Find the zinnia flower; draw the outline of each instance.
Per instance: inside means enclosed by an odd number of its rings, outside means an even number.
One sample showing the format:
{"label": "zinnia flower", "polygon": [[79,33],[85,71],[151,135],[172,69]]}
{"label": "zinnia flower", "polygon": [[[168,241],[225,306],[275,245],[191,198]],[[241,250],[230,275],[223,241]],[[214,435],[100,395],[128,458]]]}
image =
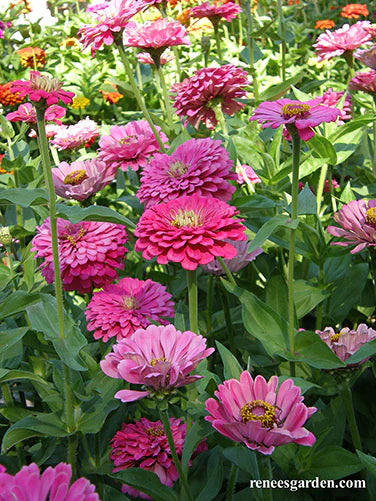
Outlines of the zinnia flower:
{"label": "zinnia flower", "polygon": [[116,284],[106,285],[102,291],[95,292],[85,311],[85,316],[88,321],[87,330],[95,331],[93,335],[95,339],[102,339],[104,343],[114,336],[119,341],[124,338],[129,338],[137,329],[147,327],[153,321],[165,325],[170,323],[162,317],[170,318],[175,316],[171,294],[167,292],[164,286],[149,279],[145,281],[127,277],[122,279]]}
{"label": "zinnia flower", "polygon": [[[6,119],[12,122],[20,121],[26,123],[36,123],[36,111],[31,103],[25,103],[21,104],[15,112],[11,112],[6,115]],[[56,124],[61,125],[62,123],[59,119],[65,116],[66,110],[62,107],[58,105],[50,105],[45,111],[45,122],[50,121]]]}
{"label": "zinnia flower", "polygon": [[247,183],[248,185],[252,185],[257,183],[261,183],[261,180],[250,165],[243,164],[240,166],[236,166],[237,179],[237,183],[240,184]]}
{"label": "zinnia flower", "polygon": [[362,91],[368,93],[372,95],[376,95],[376,70],[372,69],[367,72],[356,72],[353,77],[350,81],[348,86],[349,90],[356,91]]}
{"label": "zinnia flower", "polygon": [[361,16],[367,17],[369,14],[369,12],[366,4],[347,4],[342,8],[341,13],[340,12],[341,17],[351,19],[357,19]]}
{"label": "zinnia flower", "polygon": [[4,106],[8,106],[17,104],[22,102],[24,97],[20,97],[20,96],[19,92],[14,92],[11,88],[13,84],[13,82],[9,82],[4,84],[0,84],[0,103]]}
{"label": "zinnia flower", "polygon": [[292,100],[285,98],[270,102],[265,102],[261,103],[250,118],[250,120],[256,120],[261,123],[263,129],[269,127],[276,128],[282,125],[294,125],[300,138],[305,141],[311,139],[314,135],[312,128],[324,122],[328,122],[335,121],[341,113],[339,109],[320,105],[317,99],[304,102]]}
{"label": "zinnia flower", "polygon": [[[324,92],[322,96],[315,98],[321,105],[332,107],[336,107],[345,94],[344,91],[334,91],[330,88]],[[340,110],[340,114],[337,123],[338,125],[342,125],[346,120],[350,120],[352,117],[352,104],[351,95],[348,93],[346,93],[346,97]]]}
{"label": "zinnia flower", "polygon": [[376,245],[376,200],[370,200],[367,207],[365,200],[354,200],[342,206],[338,212],[334,214],[334,220],[341,226],[328,226],[327,230],[331,235],[345,239],[345,241],[337,242],[331,242],[331,245],[347,246],[356,245],[356,247],[349,252],[352,254],[359,252],[368,246],[372,247]]}
{"label": "zinnia flower", "polygon": [[70,485],[72,474],[71,465],[63,463],[59,463],[56,467],[49,467],[41,474],[37,465],[33,463],[27,466],[23,466],[20,471],[13,476],[5,472],[5,468],[0,465],[0,501],[44,501],[48,500],[53,501],[100,501],[98,494],[95,493],[95,485],[91,484],[86,478],[82,477],[77,480]]}
{"label": "zinnia flower", "polygon": [[224,3],[214,1],[214,3],[205,2],[190,9],[190,16],[194,18],[208,18],[212,22],[213,26],[217,25],[221,19],[223,19],[228,22],[237,17],[238,14],[242,12],[241,7],[235,3],[231,1]]}
{"label": "zinnia flower", "polygon": [[99,90],[99,91],[102,95],[103,99],[107,102],[111,104],[115,104],[116,103],[123,97],[124,97],[122,94],[117,91],[117,87],[116,84],[106,81],[104,83],[109,85],[115,90],[113,91],[107,91],[100,89]]}
{"label": "zinnia flower", "polygon": [[[160,150],[159,145],[147,121],[146,120],[132,121],[123,126],[113,126],[110,130],[110,135],[106,136],[101,136],[99,140],[99,148],[98,152],[99,158],[116,168],[120,167],[125,172],[129,167],[133,170],[137,171],[140,167],[145,167],[151,155]],[[168,139],[158,126],[155,126],[164,144],[168,143]]]}
{"label": "zinnia flower", "polygon": [[[249,241],[237,241],[225,240],[230,243],[236,248],[237,254],[234,258],[230,259],[224,259],[224,262],[227,266],[230,272],[233,273],[237,272],[244,268],[247,264],[255,259],[259,255],[263,252],[262,248],[258,248],[250,253],[248,251]],[[216,275],[221,275],[225,274],[221,265],[218,260],[214,259],[214,260],[207,264],[202,266],[204,271]]]}
{"label": "zinnia flower", "polygon": [[83,146],[87,147],[91,145],[99,135],[99,132],[97,123],[88,117],[87,117],[73,125],[67,126],[63,125],[58,130],[51,142],[55,146],[60,150],[63,150],[79,148]]}
{"label": "zinnia flower", "polygon": [[[347,327],[340,330],[337,334],[332,327],[327,327],[322,331],[316,330],[315,333],[319,335],[324,342],[328,345],[338,358],[339,358],[344,362],[365,344],[374,339],[376,339],[376,331],[364,324],[360,324],[356,330],[351,330]],[[359,365],[368,360],[369,357],[355,364]]]}
{"label": "zinnia flower", "polygon": [[108,167],[106,163],[95,158],[82,161],[75,161],[70,164],[66,162],[62,162],[56,167],[51,169],[56,194],[64,198],[78,200],[82,201],[93,195],[102,189],[112,181],[115,177],[116,171]]}
{"label": "zinnia flower", "polygon": [[210,414],[204,418],[221,434],[237,442],[243,442],[250,450],[257,450],[266,455],[271,455],[275,447],[292,442],[302,445],[312,446],[315,441],[314,435],[302,426],[305,422],[317,409],[313,407],[307,407],[303,402],[304,398],[301,394],[301,389],[290,379],[284,380],[277,391],[278,376],[273,376],[267,381],[259,374],[254,380],[248,371],[243,371],[240,376],[240,381],[233,379],[228,380],[219,386],[215,394],[218,400],[210,397],[206,402],[206,409]]}
{"label": "zinnia flower", "polygon": [[17,80],[12,82],[11,91],[14,92],[18,92],[20,97],[28,96],[30,101],[38,102],[45,99],[46,106],[47,105],[57,104],[59,100],[66,104],[70,104],[75,93],[61,90],[63,83],[56,78],[52,78],[41,74],[37,71],[30,71],[30,80]]}
{"label": "zinnia flower", "polygon": [[226,201],[230,200],[236,188],[228,183],[237,177],[231,171],[233,163],[224,147],[220,145],[222,141],[206,138],[204,139],[191,139],[181,144],[171,155],[155,153],[149,164],[143,170],[141,178],[140,188],[137,193],[137,198],[149,208],[159,203],[195,193],[208,197],[213,197]]}
{"label": "zinnia flower", "polygon": [[334,21],[333,20],[325,19],[324,20],[320,20],[316,21],[314,28],[317,29],[325,30],[326,29],[330,29],[334,27],[335,25]]}
{"label": "zinnia flower", "polygon": [[83,96],[75,96],[72,101],[72,105],[71,105],[73,109],[83,109],[87,107],[90,103],[90,100],[87,98]]}
{"label": "zinnia flower", "polygon": [[133,384],[142,385],[147,388],[140,391],[132,390],[120,390],[114,396],[124,402],[134,401],[155,393],[160,394],[168,393],[172,390],[193,382],[203,377],[199,375],[189,375],[197,366],[199,362],[214,352],[214,348],[206,348],[206,339],[190,331],[180,332],[172,324],[165,326],[150,325],[145,329],[137,329],[128,339],[123,339],[112,346],[113,352],[109,353],[100,364],[104,373],[110,377],[122,379]]}
{"label": "zinnia flower", "polygon": [[134,232],[137,238],[135,250],[141,252],[143,257],[148,260],[156,256],[158,264],[166,264],[171,261],[180,263],[185,270],[195,270],[199,264],[207,264],[218,256],[230,259],[236,256],[236,250],[233,245],[224,240],[245,240],[244,227],[239,219],[232,218],[239,213],[235,208],[217,199],[195,195],[185,196],[154,206],[143,213]]}
{"label": "zinnia flower", "polygon": [[372,48],[361,50],[363,49],[357,49],[354,53],[354,58],[358,59],[360,61],[367,66],[375,70],[376,70],[376,45],[375,45],[371,47]]}
{"label": "zinnia flower", "polygon": [[[122,269],[124,256],[127,250],[124,246],[127,239],[125,228],[121,225],[111,223],[86,221],[74,224],[62,219],[58,218],[57,223],[60,269],[64,290],[71,291],[77,291],[81,293],[90,293],[93,288],[100,288],[113,281],[117,278],[116,269]],[[37,233],[33,240],[32,252],[36,252],[35,258],[42,258],[43,262],[39,268],[48,283],[52,283],[54,281],[51,233],[49,218],[47,218],[40,227],[36,227]]]}
{"label": "zinnia flower", "polygon": [[20,57],[20,65],[24,67],[34,68],[37,67],[43,67],[46,63],[47,60],[45,51],[38,47],[27,47],[16,50]]}
{"label": "zinnia flower", "polygon": [[180,83],[176,84],[172,87],[173,92],[177,92],[173,106],[176,108],[178,116],[187,116],[187,122],[197,129],[201,120],[210,130],[217,125],[217,120],[215,114],[215,107],[220,107],[222,112],[231,116],[245,107],[244,103],[239,103],[236,99],[246,97],[247,93],[245,89],[250,83],[247,78],[247,73],[231,64],[215,68],[203,68],[196,71],[192,77],[184,80]]}
{"label": "zinnia flower", "polygon": [[[153,65],[155,64],[152,58],[149,53],[145,52],[142,52],[135,55],[140,63],[145,64]],[[173,60],[174,58],[175,57],[171,54],[167,54],[166,52],[160,56],[159,63],[161,65],[163,65]]]}

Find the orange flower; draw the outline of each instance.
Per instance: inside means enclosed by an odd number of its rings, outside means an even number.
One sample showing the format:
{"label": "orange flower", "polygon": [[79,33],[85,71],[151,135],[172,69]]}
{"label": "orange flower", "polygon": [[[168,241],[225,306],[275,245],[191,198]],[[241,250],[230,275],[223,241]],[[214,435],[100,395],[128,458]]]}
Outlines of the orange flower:
{"label": "orange flower", "polygon": [[183,25],[188,26],[190,23],[190,8],[186,8],[181,11],[182,12],[176,15],[176,20],[180,22]]}
{"label": "orange flower", "polygon": [[345,18],[352,19],[357,19],[361,16],[367,17],[369,14],[366,4],[347,4],[347,5],[343,7],[340,15]]}
{"label": "orange flower", "polygon": [[16,50],[20,57],[20,62],[21,66],[25,67],[34,68],[34,59],[35,61],[35,67],[43,67],[46,63],[46,54],[43,49],[41,49],[38,47],[27,47]]}
{"label": "orange flower", "polygon": [[80,45],[77,43],[77,39],[73,37],[68,37],[70,38],[67,38],[61,42],[60,43],[59,45],[65,47],[63,48],[69,47],[73,47],[73,46],[77,47]]}
{"label": "orange flower", "polygon": [[334,27],[335,25],[334,21],[333,20],[325,19],[323,20],[318,20],[315,24],[314,28],[317,29],[325,30],[326,29],[330,29]]}
{"label": "orange flower", "polygon": [[105,91],[100,89],[99,91],[102,95],[105,101],[111,103],[109,104],[114,104],[118,102],[123,96],[121,93],[117,92],[117,86],[110,82],[106,81],[103,83],[111,85],[115,90],[114,92]]}
{"label": "orange flower", "polygon": [[0,84],[0,102],[3,106],[7,106],[14,105],[23,101],[23,98],[20,98],[18,92],[14,93],[11,92],[10,89],[12,82],[9,82],[5,84]]}

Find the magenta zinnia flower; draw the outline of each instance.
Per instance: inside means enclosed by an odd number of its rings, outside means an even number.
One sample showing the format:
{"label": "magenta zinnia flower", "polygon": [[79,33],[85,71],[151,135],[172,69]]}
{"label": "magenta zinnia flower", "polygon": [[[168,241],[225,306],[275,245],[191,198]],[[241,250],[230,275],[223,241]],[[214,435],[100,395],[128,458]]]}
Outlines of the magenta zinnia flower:
{"label": "magenta zinnia flower", "polygon": [[91,484],[86,478],[82,477],[77,480],[70,485],[72,473],[70,464],[60,463],[55,467],[48,467],[41,475],[37,465],[33,463],[27,466],[23,466],[20,471],[13,476],[9,474],[5,473],[5,468],[0,465],[0,501],[100,501],[98,494],[95,493],[95,485]]}
{"label": "magenta zinnia flower", "polygon": [[85,315],[88,322],[87,329],[95,331],[93,335],[95,339],[102,339],[105,343],[111,338],[116,336],[116,340],[119,341],[124,338],[129,338],[137,329],[147,327],[153,321],[165,325],[170,323],[162,317],[170,318],[175,316],[171,294],[167,292],[164,286],[149,279],[145,281],[127,277],[122,279],[116,284],[106,285],[102,291],[95,292],[85,311]]}
{"label": "magenta zinnia flower", "polygon": [[315,441],[314,435],[303,427],[304,423],[317,409],[313,407],[306,407],[299,387],[294,385],[291,379],[284,380],[277,391],[278,376],[272,376],[268,382],[259,374],[254,380],[248,371],[243,371],[240,376],[240,381],[231,379],[218,386],[218,390],[214,393],[218,400],[210,397],[206,402],[206,409],[210,414],[204,418],[221,434],[237,442],[243,442],[250,450],[257,450],[263,454],[270,455],[276,446],[293,442],[301,445],[312,446]]}
{"label": "magenta zinnia flower", "polygon": [[104,162],[94,158],[83,161],[77,161],[70,164],[66,162],[62,162],[55,168],[51,169],[56,194],[64,198],[78,200],[82,201],[93,195],[102,189],[107,185],[115,178],[116,172]]}
{"label": "magenta zinnia flower", "polygon": [[199,362],[213,353],[214,348],[206,348],[206,339],[190,331],[180,332],[171,324],[166,326],[149,325],[146,329],[139,329],[127,339],[123,339],[112,347],[113,352],[109,353],[100,364],[104,373],[113,378],[119,378],[133,384],[142,385],[148,389],[139,391],[133,390],[120,390],[114,396],[124,402],[134,401],[147,396],[152,393],[167,393],[174,389],[193,382],[203,377],[199,375],[189,375],[197,366]]}
{"label": "magenta zinnia flower", "polygon": [[[250,262],[254,260],[259,255],[263,252],[262,248],[258,248],[252,252],[248,252],[249,241],[237,241],[225,240],[234,246],[237,252],[236,256],[231,259],[224,259],[224,262],[227,266],[230,272],[233,273],[240,271],[243,268]],[[207,264],[202,266],[203,270],[209,273],[216,275],[220,275],[225,274],[221,265],[218,260],[214,259],[214,260]]]}
{"label": "magenta zinnia flower", "polygon": [[225,239],[238,240],[245,240],[245,227],[241,224],[241,220],[232,218],[239,213],[235,208],[215,198],[210,198],[196,195],[182,197],[157,205],[143,213],[133,234],[138,238],[134,250],[141,252],[143,257],[148,260],[156,256],[158,264],[166,264],[170,261],[179,262],[184,269],[193,270],[200,264],[207,264],[218,256],[230,259],[236,256],[236,250],[233,245],[225,241]]}
{"label": "magenta zinnia flower", "polygon": [[359,252],[368,246],[372,247],[376,245],[376,200],[370,200],[367,207],[365,200],[354,200],[342,206],[340,210],[334,214],[334,219],[341,227],[331,226],[327,227],[328,232],[335,237],[341,237],[345,238],[345,242],[331,242],[331,245],[347,246],[352,245],[357,246],[349,252],[352,254]]}
{"label": "magenta zinnia flower", "polygon": [[[145,167],[151,155],[160,150],[159,145],[147,121],[146,120],[132,121],[123,126],[113,126],[110,130],[110,135],[100,137],[98,155],[100,159],[104,161],[115,169],[119,167],[125,172],[129,167],[133,170],[137,171],[140,167]],[[168,139],[158,126],[155,126],[164,144],[168,143]]]}
{"label": "magenta zinnia flower", "polygon": [[38,102],[44,99],[47,105],[57,104],[59,100],[66,104],[70,104],[75,93],[61,90],[63,83],[56,78],[52,78],[41,74],[37,71],[30,71],[30,80],[17,80],[12,82],[11,91],[14,92],[18,92],[21,99],[27,95],[30,101]]}
{"label": "magenta zinnia flower", "polygon": [[240,6],[233,2],[230,1],[225,3],[215,2],[211,5],[209,2],[205,2],[199,5],[195,6],[190,9],[190,17],[201,19],[202,18],[207,18],[211,21],[214,26],[218,24],[221,19],[223,19],[228,22],[235,18],[242,10]]}
{"label": "magenta zinnia flower", "polygon": [[[16,111],[7,114],[5,118],[11,122],[15,122],[19,121],[27,123],[36,123],[36,111],[31,103],[25,103],[20,105]],[[50,121],[56,124],[61,125],[62,122],[59,119],[65,116],[66,111],[63,107],[56,105],[50,105],[45,111],[45,120],[46,122]]]}
{"label": "magenta zinnia flower", "polygon": [[[92,288],[99,288],[115,280],[117,276],[116,269],[122,269],[124,256],[127,251],[124,246],[127,239],[126,230],[122,225],[112,223],[85,221],[74,224],[59,218],[57,223],[60,269],[64,289],[86,293],[91,292]],[[36,252],[35,258],[42,258],[44,262],[40,267],[41,272],[48,283],[54,282],[51,234],[49,218],[47,218],[40,227],[36,227],[37,233],[33,240],[32,252]]]}
{"label": "magenta zinnia flower", "polygon": [[172,89],[176,94],[175,100],[173,104],[177,111],[176,112],[179,117],[186,116],[189,124],[198,129],[200,121],[204,123],[208,129],[213,129],[217,124],[214,108],[218,105],[223,113],[231,116],[245,107],[244,103],[239,103],[236,99],[246,97],[247,93],[245,89],[250,83],[247,78],[247,73],[231,64],[216,68],[203,68],[196,71],[192,77],[184,80],[180,83],[174,85]]}
{"label": "magenta zinnia flower", "polygon": [[[330,107],[336,107],[345,94],[344,91],[334,91],[330,88],[317,98],[319,104]],[[346,120],[350,120],[352,117],[352,104],[351,95],[348,93],[346,93],[346,97],[340,110],[340,114],[337,123],[338,125],[342,125]]]}
{"label": "magenta zinnia flower", "polygon": [[237,177],[231,171],[233,163],[224,147],[220,145],[222,141],[206,138],[204,139],[191,139],[180,145],[171,155],[155,153],[149,164],[143,170],[141,178],[140,188],[137,193],[137,198],[149,208],[159,203],[195,193],[207,197],[213,197],[226,201],[230,200],[236,188],[228,183]]}
{"label": "magenta zinnia flower", "polygon": [[372,69],[366,72],[356,72],[353,77],[350,81],[348,86],[349,90],[356,91],[362,91],[371,95],[376,96],[376,70]]}
{"label": "magenta zinnia flower", "polygon": [[60,127],[51,142],[55,146],[60,150],[75,149],[84,146],[90,146],[99,135],[98,126],[96,122],[87,117],[73,125],[67,126],[64,125]]}
{"label": "magenta zinnia flower", "polygon": [[300,138],[305,141],[311,139],[314,135],[312,128],[324,122],[328,122],[335,121],[341,113],[339,109],[323,106],[315,99],[304,102],[284,98],[271,102],[265,102],[261,103],[250,118],[250,120],[256,120],[261,123],[263,129],[269,127],[276,128],[282,125],[289,126],[294,125]]}

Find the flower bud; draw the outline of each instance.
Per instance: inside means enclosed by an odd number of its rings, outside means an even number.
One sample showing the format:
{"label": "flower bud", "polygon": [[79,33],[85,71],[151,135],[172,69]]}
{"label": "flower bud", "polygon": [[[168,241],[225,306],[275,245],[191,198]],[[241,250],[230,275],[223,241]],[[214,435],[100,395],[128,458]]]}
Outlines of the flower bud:
{"label": "flower bud", "polygon": [[0,243],[5,246],[9,246],[10,245],[12,241],[12,237],[10,232],[9,227],[1,227],[0,230]]}

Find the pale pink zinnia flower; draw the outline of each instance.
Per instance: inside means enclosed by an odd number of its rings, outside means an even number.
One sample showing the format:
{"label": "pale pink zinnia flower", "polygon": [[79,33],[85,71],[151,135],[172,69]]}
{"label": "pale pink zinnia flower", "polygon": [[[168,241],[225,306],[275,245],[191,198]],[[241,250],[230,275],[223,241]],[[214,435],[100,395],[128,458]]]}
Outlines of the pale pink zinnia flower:
{"label": "pale pink zinnia flower", "polygon": [[210,414],[204,418],[221,434],[237,442],[243,442],[250,450],[256,450],[268,456],[273,453],[275,446],[282,445],[293,442],[301,445],[312,446],[315,441],[314,435],[302,426],[305,422],[317,409],[313,407],[307,407],[303,402],[304,398],[301,394],[301,388],[294,385],[292,379],[284,380],[277,391],[278,376],[272,376],[268,382],[259,374],[254,380],[248,371],[243,371],[240,376],[240,381],[233,379],[228,380],[219,386],[215,394],[218,400],[210,397],[206,402],[206,409]]}
{"label": "pale pink zinnia flower", "polygon": [[124,402],[131,402],[155,393],[167,393],[174,389],[193,382],[203,377],[199,375],[189,375],[197,366],[199,362],[213,353],[214,348],[206,348],[206,339],[190,331],[180,332],[172,324],[165,326],[150,325],[145,329],[139,329],[132,334],[130,338],[123,339],[112,347],[113,352],[109,353],[100,364],[104,373],[110,377],[123,379],[129,383],[140,385],[147,388],[139,391],[135,390],[120,390],[114,396]]}
{"label": "pale pink zinnia flower", "polygon": [[238,14],[242,12],[241,7],[235,3],[231,1],[225,3],[217,2],[215,1],[212,5],[207,1],[203,3],[193,7],[190,10],[190,17],[201,19],[202,18],[207,18],[211,21],[214,26],[219,23],[219,21],[223,19],[228,22],[235,18]]}
{"label": "pale pink zinnia flower", "polygon": [[[77,291],[81,293],[90,293],[93,288],[99,288],[117,279],[116,269],[122,269],[124,256],[127,251],[124,246],[127,239],[126,230],[122,225],[104,222],[85,221],[73,224],[68,221],[58,218],[57,223],[60,269],[64,290],[71,291]],[[54,281],[52,248],[50,223],[48,217],[41,226],[36,228],[38,234],[33,238],[31,251],[36,253],[34,258],[42,258],[43,262],[39,269],[49,284]]]}
{"label": "pale pink zinnia flower", "polygon": [[116,173],[113,169],[108,167],[106,163],[95,158],[82,161],[75,161],[70,164],[66,162],[62,162],[55,168],[51,169],[56,194],[64,198],[78,200],[82,201],[93,195],[102,189],[112,181],[115,177]]}
{"label": "pale pink zinnia flower", "polygon": [[155,153],[148,165],[143,170],[137,196],[147,209],[159,203],[195,193],[203,196],[216,198],[226,201],[230,200],[236,188],[228,182],[236,178],[235,174],[231,172],[233,164],[226,149],[221,144],[221,140],[203,139],[191,139],[181,144],[171,155]]}
{"label": "pale pink zinnia flower", "polygon": [[372,48],[361,50],[363,49],[357,49],[354,53],[354,58],[358,59],[360,61],[367,66],[373,69],[374,70],[376,70],[376,45],[375,45],[371,47]]}
{"label": "pale pink zinnia flower", "polygon": [[[339,102],[340,102],[344,95],[344,91],[334,91],[330,88],[321,95],[317,99],[321,105],[332,107],[336,107]],[[338,125],[342,125],[346,120],[350,120],[352,117],[352,104],[351,95],[348,93],[346,93],[346,97],[340,110],[340,114],[337,123]]]}
{"label": "pale pink zinnia flower", "polygon": [[236,165],[237,183],[240,184],[246,183],[252,185],[257,183],[261,183],[261,180],[250,165],[243,164],[240,166]]}
{"label": "pale pink zinnia flower", "polygon": [[[161,149],[150,126],[146,120],[132,121],[125,125],[111,127],[109,136],[100,136],[98,154],[99,158],[116,169],[119,167],[125,172],[129,167],[135,171],[146,166],[151,155]],[[160,136],[163,143],[166,144],[169,140],[157,125],[156,129]]]}
{"label": "pale pink zinnia flower", "polygon": [[201,196],[194,194],[159,204],[145,211],[138,222],[134,235],[138,238],[135,245],[135,250],[141,252],[144,259],[151,260],[154,256],[159,264],[166,264],[171,261],[180,263],[185,270],[194,270],[199,265],[208,263],[218,256],[230,259],[236,256],[236,250],[232,244],[228,243],[225,239],[236,240],[246,240],[245,227],[241,224],[241,220],[232,218],[239,213],[235,208],[220,200]]}
{"label": "pale pink zinnia flower", "polygon": [[[58,131],[61,127],[60,125],[57,125],[53,123],[47,123],[45,127],[46,133],[47,138],[52,138],[56,135]],[[28,135],[29,137],[36,138],[37,136],[36,130],[33,128],[31,128]]]}
{"label": "pale pink zinnia flower", "polygon": [[277,128],[282,125],[287,126],[294,125],[300,138],[304,141],[311,139],[315,135],[312,128],[324,122],[334,122],[341,113],[339,109],[320,105],[317,99],[304,102],[284,98],[271,102],[264,102],[259,105],[253,113],[249,120],[255,120],[262,124],[263,129],[268,127]]}
{"label": "pale pink zinnia flower", "polygon": [[139,328],[145,328],[152,322],[157,322],[164,325],[170,323],[162,317],[170,318],[175,316],[171,295],[164,286],[149,279],[145,281],[127,277],[122,279],[116,284],[106,285],[102,291],[95,292],[85,311],[85,315],[88,322],[87,329],[95,331],[93,335],[95,339],[102,339],[105,343],[111,338],[116,336],[117,341],[128,337]]}
{"label": "pale pink zinnia flower", "polygon": [[[372,340],[376,339],[376,331],[364,324],[360,324],[356,330],[351,330],[348,328],[342,328],[339,333],[336,333],[332,327],[327,327],[322,331],[316,330],[315,333],[319,335],[324,342],[328,345],[338,358],[339,358],[344,362],[365,344]],[[368,357],[357,363],[356,365],[360,365],[370,357]]]}
{"label": "pale pink zinnia flower", "polygon": [[55,146],[60,150],[75,149],[84,146],[89,147],[99,135],[98,124],[87,116],[85,119],[81,120],[75,124],[68,126],[63,125],[58,130],[51,142]]}
{"label": "pale pink zinnia flower", "polygon": [[[155,64],[152,58],[149,53],[145,52],[142,52],[135,55],[140,63],[145,64],[153,65]],[[163,65],[173,60],[174,60],[174,56],[172,54],[168,54],[165,52],[160,56],[159,65]]]}
{"label": "pale pink zinnia flower", "polygon": [[349,90],[356,91],[362,91],[371,95],[376,96],[376,70],[372,69],[364,73],[360,71],[355,73],[353,77],[350,81],[348,86]]}
{"label": "pale pink zinnia flower", "polygon": [[0,465],[0,501],[44,501],[48,500],[65,501],[100,501],[99,496],[95,492],[96,487],[85,478],[81,477],[75,481],[70,486],[72,475],[71,465],[60,462],[56,467],[49,467],[41,474],[37,465],[33,463],[27,466],[24,466],[13,476],[5,472],[5,468]]}
{"label": "pale pink zinnia flower", "polygon": [[[237,252],[236,256],[231,259],[224,259],[224,262],[227,266],[230,272],[233,273],[240,271],[243,268],[250,262],[254,260],[259,255],[263,252],[262,248],[258,248],[251,252],[248,252],[249,241],[233,241],[226,239],[226,241],[232,244],[235,248]],[[222,267],[217,259],[215,259],[208,264],[202,265],[203,271],[216,275],[220,275],[225,274]]]}
{"label": "pale pink zinnia flower", "polygon": [[[15,122],[20,121],[26,123],[36,123],[36,111],[31,103],[25,103],[20,105],[16,111],[8,113],[5,118],[11,122]],[[61,125],[62,122],[59,119],[65,116],[66,111],[65,108],[55,104],[48,107],[45,111],[45,120],[46,122],[50,121],[56,124]]]}
{"label": "pale pink zinnia flower", "polygon": [[177,116],[186,116],[189,124],[198,129],[200,121],[204,123],[208,129],[212,129],[218,124],[214,109],[217,105],[223,113],[231,116],[240,110],[244,108],[245,104],[237,101],[236,99],[245,98],[247,94],[246,87],[250,84],[247,73],[234,65],[230,64],[215,68],[203,68],[195,71],[194,75],[173,86],[172,90],[176,95],[173,105],[176,109]]}
{"label": "pale pink zinnia flower", "polygon": [[30,71],[30,80],[17,80],[12,82],[11,89],[12,92],[18,92],[21,99],[27,95],[30,101],[38,102],[44,100],[47,106],[57,104],[59,100],[66,104],[70,104],[75,93],[61,90],[63,83],[56,78],[52,78],[41,74],[37,71]]}
{"label": "pale pink zinnia flower", "polygon": [[368,246],[372,247],[376,245],[376,200],[370,200],[367,207],[365,200],[354,200],[342,206],[338,212],[334,214],[334,220],[341,226],[328,226],[327,231],[332,235],[336,237],[344,238],[345,242],[331,242],[331,245],[347,246],[356,245],[349,253],[354,254]]}

